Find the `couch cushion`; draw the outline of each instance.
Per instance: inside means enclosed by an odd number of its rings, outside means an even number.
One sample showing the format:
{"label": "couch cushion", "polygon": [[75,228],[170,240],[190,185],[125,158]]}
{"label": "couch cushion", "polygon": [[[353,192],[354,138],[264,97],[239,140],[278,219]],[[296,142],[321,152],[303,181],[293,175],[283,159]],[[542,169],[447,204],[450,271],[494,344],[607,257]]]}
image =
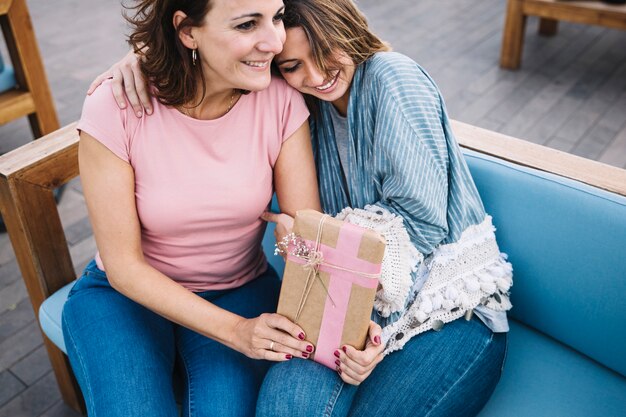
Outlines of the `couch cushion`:
{"label": "couch cushion", "polygon": [[552,417],[556,416],[579,417],[602,416],[623,416],[626,409],[626,378],[612,371],[566,346],[512,319],[506,362],[503,375],[492,397],[478,417]]}
{"label": "couch cushion", "polygon": [[42,303],[39,310],[39,320],[42,330],[51,341],[65,353],[67,352],[62,332],[61,321],[63,306],[71,289],[75,282],[71,282],[60,289]]}
{"label": "couch cushion", "polygon": [[514,269],[512,295],[513,308],[511,316],[555,338],[626,376],[626,304],[623,300],[626,290],[626,198],[547,173],[513,164],[466,150],[466,158],[486,208],[493,217],[501,250],[508,254]]}

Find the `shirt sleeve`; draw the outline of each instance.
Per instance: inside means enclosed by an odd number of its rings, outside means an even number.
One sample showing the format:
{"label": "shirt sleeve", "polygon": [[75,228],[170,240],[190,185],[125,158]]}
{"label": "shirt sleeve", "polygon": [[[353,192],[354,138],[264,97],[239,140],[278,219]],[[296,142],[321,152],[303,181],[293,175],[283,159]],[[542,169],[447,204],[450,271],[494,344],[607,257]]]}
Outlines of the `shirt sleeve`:
{"label": "shirt sleeve", "polygon": [[90,135],[100,142],[118,157],[128,163],[130,159],[129,135],[127,131],[127,110],[119,108],[112,93],[110,81],[106,81],[90,95],[86,97],[77,129]]}
{"label": "shirt sleeve", "polygon": [[283,142],[290,138],[295,131],[302,126],[309,116],[309,112],[303,97],[298,91],[287,85],[285,85],[287,91],[286,94],[286,102],[283,108],[283,121],[282,142]]}

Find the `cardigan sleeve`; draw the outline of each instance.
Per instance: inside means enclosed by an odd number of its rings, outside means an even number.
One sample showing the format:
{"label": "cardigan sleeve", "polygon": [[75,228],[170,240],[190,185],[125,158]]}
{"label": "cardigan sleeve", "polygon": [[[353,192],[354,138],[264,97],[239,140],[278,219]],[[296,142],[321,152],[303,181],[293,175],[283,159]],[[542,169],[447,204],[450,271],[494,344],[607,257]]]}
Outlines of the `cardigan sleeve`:
{"label": "cardigan sleeve", "polygon": [[375,113],[374,150],[374,174],[382,197],[375,204],[401,217],[413,244],[425,258],[448,236],[448,224],[449,158],[442,99],[435,84],[421,68],[407,57],[403,59],[394,59],[386,65],[379,65],[372,73],[377,91],[373,96],[372,109]]}

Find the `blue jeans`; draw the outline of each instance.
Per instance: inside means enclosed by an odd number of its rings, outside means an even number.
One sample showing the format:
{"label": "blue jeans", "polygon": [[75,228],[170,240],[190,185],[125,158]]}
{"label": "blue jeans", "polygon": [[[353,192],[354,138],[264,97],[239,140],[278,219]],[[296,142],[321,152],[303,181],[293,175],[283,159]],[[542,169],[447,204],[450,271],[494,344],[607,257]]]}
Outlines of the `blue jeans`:
{"label": "blue jeans", "polygon": [[[211,339],[171,322],[122,295],[111,287],[104,273],[92,261],[72,289],[63,311],[63,332],[71,364],[84,396],[90,417],[114,416],[147,416],[154,417],[179,415],[175,393],[180,387],[172,380],[175,370],[182,381],[179,399],[184,416],[253,416],[260,385],[270,363],[251,359]],[[197,295],[223,308],[248,318],[255,317],[264,312],[275,311],[280,285],[276,272],[270,267],[266,273],[240,288],[229,290],[202,292]]]}
{"label": "blue jeans", "polygon": [[475,316],[471,321],[460,319],[445,325],[440,332],[430,331],[417,336],[410,340],[403,349],[386,356],[367,379],[358,387],[344,384],[334,371],[311,361],[295,360],[274,364],[266,376],[262,386],[257,405],[257,417],[276,416],[294,417],[305,416],[343,416],[360,417],[377,416],[412,417],[475,416],[486,403],[500,378],[506,350],[506,333],[493,333]]}

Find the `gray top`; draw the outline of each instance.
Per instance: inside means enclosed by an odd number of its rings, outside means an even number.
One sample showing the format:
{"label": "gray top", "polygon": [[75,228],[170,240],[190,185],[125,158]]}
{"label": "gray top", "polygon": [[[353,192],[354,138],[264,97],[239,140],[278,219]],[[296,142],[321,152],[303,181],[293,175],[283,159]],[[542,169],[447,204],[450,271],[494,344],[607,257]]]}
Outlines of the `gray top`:
{"label": "gray top", "polygon": [[348,147],[348,121],[347,117],[341,116],[334,106],[329,106],[331,109],[330,113],[331,115],[334,131],[336,143],[340,159],[340,161],[346,185],[346,191],[348,189],[347,185],[349,182]]}

